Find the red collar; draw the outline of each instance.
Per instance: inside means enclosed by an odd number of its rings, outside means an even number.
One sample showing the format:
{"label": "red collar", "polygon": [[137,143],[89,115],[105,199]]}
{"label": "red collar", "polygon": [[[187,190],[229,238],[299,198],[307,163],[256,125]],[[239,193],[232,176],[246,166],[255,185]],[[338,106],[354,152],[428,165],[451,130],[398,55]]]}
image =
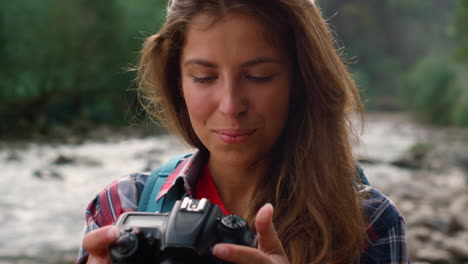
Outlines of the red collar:
{"label": "red collar", "polygon": [[200,175],[195,191],[195,199],[200,199],[204,198],[208,199],[211,203],[218,205],[225,215],[229,214],[229,213],[225,208],[223,203],[219,196],[217,189],[215,185],[207,164],[206,164],[202,174]]}

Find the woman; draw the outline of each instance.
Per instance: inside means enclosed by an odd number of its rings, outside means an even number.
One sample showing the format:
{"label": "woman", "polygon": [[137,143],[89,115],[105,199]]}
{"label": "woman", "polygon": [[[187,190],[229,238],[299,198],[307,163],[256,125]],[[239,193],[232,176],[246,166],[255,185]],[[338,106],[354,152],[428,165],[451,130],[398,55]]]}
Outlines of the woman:
{"label": "woman", "polygon": [[[350,143],[352,134],[350,122],[356,112],[363,113],[357,89],[335,48],[332,36],[318,9],[311,0],[173,0],[168,3],[167,20],[159,33],[148,38],[142,50],[139,72],[142,101],[147,110],[187,143],[199,150],[178,168],[187,194],[198,199],[205,197],[220,206],[224,212],[238,214],[249,222],[257,233],[259,241],[257,249],[228,244],[217,244],[212,253],[219,258],[234,263],[408,263],[403,220],[393,203],[379,192],[360,183],[355,167]],[[108,186],[88,207],[87,216],[88,222],[82,251],[77,263],[108,263],[107,249],[120,233],[111,225],[122,212],[135,210],[148,174],[133,174]]]}

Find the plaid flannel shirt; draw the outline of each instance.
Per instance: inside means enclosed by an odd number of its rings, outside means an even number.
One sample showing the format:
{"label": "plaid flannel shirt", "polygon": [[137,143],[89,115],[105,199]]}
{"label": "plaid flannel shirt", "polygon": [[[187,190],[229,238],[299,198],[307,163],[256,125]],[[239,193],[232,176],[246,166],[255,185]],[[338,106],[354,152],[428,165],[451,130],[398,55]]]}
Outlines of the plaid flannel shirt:
{"label": "plaid flannel shirt", "polygon": [[[404,263],[409,263],[404,221],[398,209],[390,199],[371,186],[360,186],[360,192],[367,193],[362,205],[367,215],[367,229],[368,247],[361,253],[360,263],[387,263],[391,264]],[[121,178],[113,182],[100,192],[91,202],[86,211],[86,224],[84,230],[84,234],[104,226],[113,224],[122,213],[137,210],[139,199],[149,175],[144,173],[136,173]],[[168,177],[157,198],[158,200],[177,184],[183,184],[187,194],[191,197],[201,171],[206,162],[206,157],[198,152],[183,161]],[[81,264],[86,263],[89,254],[81,246],[76,263]]]}

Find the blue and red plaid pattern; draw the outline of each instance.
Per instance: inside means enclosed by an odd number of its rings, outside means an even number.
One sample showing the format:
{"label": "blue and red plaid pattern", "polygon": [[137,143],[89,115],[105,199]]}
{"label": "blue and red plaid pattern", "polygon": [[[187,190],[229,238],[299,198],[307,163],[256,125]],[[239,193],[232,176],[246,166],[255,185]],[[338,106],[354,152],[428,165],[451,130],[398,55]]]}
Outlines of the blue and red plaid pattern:
{"label": "blue and red plaid pattern", "polygon": [[[366,193],[363,207],[368,217],[367,235],[368,239],[368,247],[361,253],[360,263],[387,263],[391,264],[404,263],[409,263],[404,221],[397,208],[389,198],[370,186],[362,186],[360,192]],[[144,173],[136,173],[121,178],[113,182],[97,195],[91,202],[86,211],[86,225],[83,234],[107,225],[113,224],[122,213],[137,210],[139,199],[149,175]],[[207,158],[198,152],[183,161],[168,177],[162,187],[157,199],[161,198],[172,188],[179,178],[183,179],[185,189],[189,196],[192,196],[198,177],[201,173]],[[81,247],[76,263],[81,264],[86,263],[89,254]]]}

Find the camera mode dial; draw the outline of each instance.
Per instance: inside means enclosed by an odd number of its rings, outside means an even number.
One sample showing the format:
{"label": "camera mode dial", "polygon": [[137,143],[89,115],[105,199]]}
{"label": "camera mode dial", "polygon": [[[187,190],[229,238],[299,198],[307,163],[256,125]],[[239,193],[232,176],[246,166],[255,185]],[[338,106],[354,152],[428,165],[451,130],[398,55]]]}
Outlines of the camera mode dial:
{"label": "camera mode dial", "polygon": [[223,226],[229,229],[233,229],[235,230],[243,228],[247,225],[246,221],[240,217],[236,215],[226,215],[221,218],[221,222]]}
{"label": "camera mode dial", "polygon": [[256,245],[256,239],[255,235],[250,232],[247,222],[239,216],[235,215],[225,215],[220,219],[218,227],[219,229],[219,233],[221,240],[220,242],[229,243],[248,246],[255,247]]}

